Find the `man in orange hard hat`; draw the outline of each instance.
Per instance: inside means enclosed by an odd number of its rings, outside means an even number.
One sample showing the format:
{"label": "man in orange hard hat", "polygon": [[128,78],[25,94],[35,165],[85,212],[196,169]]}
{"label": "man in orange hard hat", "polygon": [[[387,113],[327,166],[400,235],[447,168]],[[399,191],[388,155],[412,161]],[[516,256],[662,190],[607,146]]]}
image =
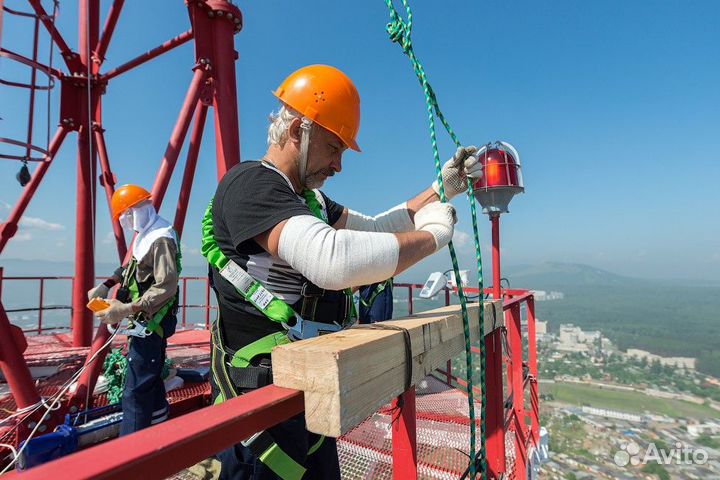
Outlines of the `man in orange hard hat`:
{"label": "man in orange hard hat", "polygon": [[123,228],[134,231],[135,235],[132,245],[132,257],[128,264],[117,269],[111,278],[88,291],[88,298],[107,298],[110,288],[120,283],[116,298],[107,300],[109,307],[96,314],[107,325],[116,325],[128,318],[128,327],[121,332],[128,335],[128,365],[122,400],[123,417],[120,428],[120,435],[125,435],[168,419],[168,405],[162,375],[168,338],[174,333],[177,321],[176,316],[178,300],[178,281],[180,269],[180,250],[176,234],[171,224],[158,215],[150,200],[151,194],[141,187],[134,185],[123,185],[115,192],[111,200],[111,207],[114,220],[118,220]]}
{"label": "man in orange hard hat", "polygon": [[[324,65],[311,65],[298,70],[285,79],[274,93],[281,103],[279,113],[272,115],[268,133],[268,149],[261,161],[245,161],[228,171],[220,183],[203,222],[203,250],[210,262],[210,277],[218,299],[219,315],[213,325],[213,392],[217,402],[272,383],[270,352],[274,345],[341,329],[356,320],[350,287],[384,281],[444,247],[452,238],[456,216],[451,204],[439,202],[437,182],[411,199],[376,216],[364,215],[338,204],[319,190],[327,179],[342,171],[342,157],[347,148],[360,152],[357,137],[360,124],[360,97],[352,81],[339,69]],[[307,432],[302,415],[259,433],[219,455],[222,465],[221,478],[246,479],[340,478],[335,440]],[[477,168],[474,147],[460,148],[442,169],[446,197],[451,198],[467,189],[466,173]],[[293,318],[277,313],[290,311]]]}

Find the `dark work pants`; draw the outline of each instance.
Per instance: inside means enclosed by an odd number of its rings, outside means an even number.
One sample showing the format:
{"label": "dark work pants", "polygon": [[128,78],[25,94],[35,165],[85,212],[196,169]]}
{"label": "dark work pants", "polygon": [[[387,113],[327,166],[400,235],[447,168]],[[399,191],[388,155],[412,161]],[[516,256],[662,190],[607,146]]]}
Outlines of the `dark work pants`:
{"label": "dark work pants", "polygon": [[[280,448],[298,463],[306,468],[306,472],[302,479],[340,480],[340,470],[335,438],[326,437],[319,449],[307,456],[307,451],[321,439],[319,435],[309,432],[305,428],[304,413],[298,415],[267,430]],[[220,480],[277,480],[282,478],[277,475],[257,458],[248,448],[239,443],[227,449],[220,452],[216,455],[221,464]],[[217,394],[213,384],[213,397]]]}
{"label": "dark work pants", "polygon": [[120,436],[126,435],[163,421],[167,419],[169,407],[163,381],[161,376],[166,354],[167,338],[174,333],[177,321],[176,316],[171,314],[165,317],[161,323],[164,331],[164,338],[154,333],[146,338],[131,337],[129,342],[127,375],[122,398],[122,408],[123,416],[120,428]]}
{"label": "dark work pants", "polygon": [[[392,286],[386,286],[377,296],[369,308],[365,307],[361,301],[359,307],[359,324],[368,324],[392,319],[393,311],[393,291]],[[378,283],[375,283],[361,287],[359,293],[361,300],[368,302],[377,287]]]}

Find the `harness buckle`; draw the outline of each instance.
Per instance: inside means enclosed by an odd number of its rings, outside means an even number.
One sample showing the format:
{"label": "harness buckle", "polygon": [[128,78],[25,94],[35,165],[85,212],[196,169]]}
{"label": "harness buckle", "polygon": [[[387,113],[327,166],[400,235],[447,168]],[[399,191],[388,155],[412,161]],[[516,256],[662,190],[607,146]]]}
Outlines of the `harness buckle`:
{"label": "harness buckle", "polygon": [[316,286],[309,282],[305,282],[301,288],[301,296],[307,298],[318,298],[324,296],[325,290]]}

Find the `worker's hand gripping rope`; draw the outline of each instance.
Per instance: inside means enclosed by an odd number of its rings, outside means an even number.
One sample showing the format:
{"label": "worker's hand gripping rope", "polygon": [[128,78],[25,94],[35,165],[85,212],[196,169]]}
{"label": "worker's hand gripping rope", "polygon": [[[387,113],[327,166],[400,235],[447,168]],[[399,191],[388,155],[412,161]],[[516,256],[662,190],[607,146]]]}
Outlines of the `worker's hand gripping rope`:
{"label": "worker's hand gripping rope", "polygon": [[[454,155],[443,165],[441,173],[446,197],[448,201],[459,194],[463,193],[468,189],[467,176],[475,179],[482,177],[482,165],[478,160],[478,148],[474,146],[458,147]],[[440,190],[437,178],[432,185],[433,190],[440,196]]]}

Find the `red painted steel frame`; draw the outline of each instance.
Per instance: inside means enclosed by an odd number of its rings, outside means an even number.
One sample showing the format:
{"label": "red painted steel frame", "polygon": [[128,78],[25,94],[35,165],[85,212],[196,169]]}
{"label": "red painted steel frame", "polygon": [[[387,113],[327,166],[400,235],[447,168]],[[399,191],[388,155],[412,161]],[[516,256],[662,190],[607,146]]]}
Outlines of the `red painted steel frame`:
{"label": "red painted steel frame", "polygon": [[102,480],[135,478],[140,479],[163,479],[212,455],[256,433],[302,412],[304,407],[302,392],[271,385],[211,407],[207,407],[124,437],[108,442],[29,470],[18,477],[27,480],[46,480],[85,479]]}
{"label": "red painted steel frame", "polygon": [[40,401],[40,398],[31,376],[30,371],[23,357],[22,352],[18,349],[12,327],[9,321],[4,308],[0,301],[0,369],[5,377],[15,400],[18,409],[22,409],[34,405]]}
{"label": "red painted steel frame", "polygon": [[415,387],[413,386],[394,400],[392,406],[392,428],[393,474],[393,480],[417,480],[416,416]]}
{"label": "red painted steel frame", "polygon": [[[208,96],[202,102],[214,105],[219,176],[240,161],[235,70],[234,34],[241,30],[242,16],[238,8],[224,0],[200,0],[187,5],[193,28],[156,48],[102,75],[99,72],[125,1],[115,0],[110,10],[101,37],[99,0],[80,0],[78,12],[78,52],[73,52],[43,8],[40,0],[28,0],[31,6],[47,30],[54,44],[58,47],[71,75],[55,70],[47,72],[61,80],[60,121],[61,125],[49,147],[45,160],[40,163],[7,220],[0,229],[0,254],[17,229],[18,223],[68,133],[78,131],[76,233],[72,331],[74,346],[87,346],[91,342],[93,323],[92,313],[85,308],[87,291],[94,283],[94,252],[96,175],[98,155],[102,172],[101,181],[108,201],[114,190],[115,179],[112,173],[103,134],[101,100],[109,80],[194,38],[196,42],[196,56],[195,73],[152,189],[154,203],[159,208],[164,196],[200,95]],[[180,205],[175,220],[183,223],[202,133],[202,124],[207,106],[203,105],[189,154]],[[106,352],[101,352],[92,366],[86,370],[73,399],[74,404],[92,388]],[[127,250],[122,229],[114,222],[113,227],[120,259],[126,258]],[[102,325],[97,331],[89,357],[106,341],[109,335]],[[0,323],[0,334],[8,340],[14,337]],[[31,383],[17,387],[23,393],[34,387]],[[21,355],[10,362],[23,362]]]}

